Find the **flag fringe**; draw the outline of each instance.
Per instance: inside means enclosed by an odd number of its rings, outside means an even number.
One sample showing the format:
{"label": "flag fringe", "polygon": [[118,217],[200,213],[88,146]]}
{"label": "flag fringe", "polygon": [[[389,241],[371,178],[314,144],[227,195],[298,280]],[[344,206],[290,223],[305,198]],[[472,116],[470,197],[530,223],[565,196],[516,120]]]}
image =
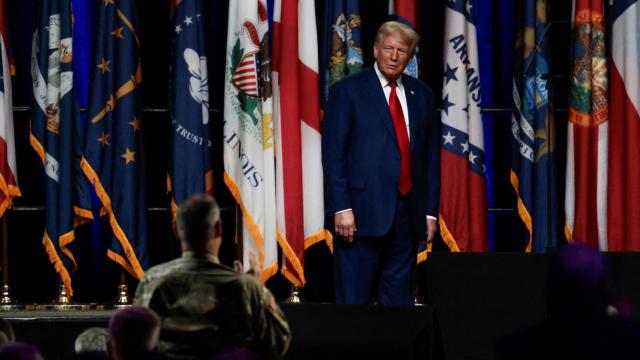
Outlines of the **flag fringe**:
{"label": "flag fringe", "polygon": [[418,264],[427,260],[429,251],[430,252],[432,252],[432,242],[429,242],[427,245],[426,249],[417,254],[417,264]]}
{"label": "flag fringe", "polygon": [[259,255],[261,271],[264,271],[264,261],[265,257],[263,248],[264,244],[264,239],[257,224],[244,204],[239,187],[237,185],[231,176],[226,170],[224,173],[224,181],[241,210],[243,217],[244,223],[248,228],[253,238]]}
{"label": "flag fringe", "polygon": [[[123,266],[128,272],[138,280],[142,279],[144,272],[130,243],[126,235],[120,226],[113,211],[110,198],[103,186],[98,176],[84,156],[81,161],[81,168],[90,181],[94,186],[97,195],[103,205],[103,210],[109,217],[109,222],[113,232],[123,249],[128,261],[129,266]],[[121,264],[120,262],[109,256],[113,260]],[[123,258],[122,262],[126,262]]]}
{"label": "flag fringe", "polygon": [[567,223],[565,223],[564,230],[565,236],[567,240],[568,243],[573,243],[574,241],[572,234],[572,230],[571,229]]}
{"label": "flag fringe", "polygon": [[282,269],[281,267],[281,274],[295,286],[304,287],[305,283],[304,280],[299,279],[296,275],[289,271],[287,268],[283,267]]}
{"label": "flag fringe", "polygon": [[297,272],[298,276],[295,276],[284,267],[281,269],[281,273],[291,282],[296,285],[302,287],[306,282],[304,275],[303,267],[301,262],[298,258],[288,242],[284,236],[280,231],[277,231],[277,239],[283,251],[285,256],[293,266],[295,271]]}
{"label": "flag fringe", "polygon": [[517,203],[518,213],[521,219],[524,223],[529,233],[529,237],[528,242],[525,249],[525,252],[532,252],[532,242],[533,238],[532,233],[532,223],[531,216],[525,206],[519,191],[519,180],[517,175],[514,170],[511,170],[510,180],[513,187],[516,193],[517,197]]}
{"label": "flag fringe", "polygon": [[441,235],[446,245],[447,245],[451,252],[460,252],[460,249],[454,237],[448,228],[442,214],[439,214],[439,223],[440,227]]}
{"label": "flag fringe", "polygon": [[314,245],[324,240],[332,253],[333,253],[333,239],[331,234],[327,229],[322,229],[311,235],[305,239],[304,246],[305,250]]}
{"label": "flag fringe", "polygon": [[68,295],[71,297],[73,296],[73,289],[71,283],[71,279],[68,271],[64,265],[58,254],[52,241],[49,236],[46,231],[43,236],[42,243],[48,256],[50,261],[54,266],[54,268],[59,275],[63,284],[65,287]]}

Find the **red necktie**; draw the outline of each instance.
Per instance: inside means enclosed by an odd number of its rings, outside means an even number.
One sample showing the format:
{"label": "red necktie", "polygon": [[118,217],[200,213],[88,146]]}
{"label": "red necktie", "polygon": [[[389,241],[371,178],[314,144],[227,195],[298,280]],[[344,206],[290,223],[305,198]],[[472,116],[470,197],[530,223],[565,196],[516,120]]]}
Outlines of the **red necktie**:
{"label": "red necktie", "polygon": [[401,194],[406,195],[410,191],[412,186],[411,171],[411,162],[410,145],[405,121],[401,104],[396,92],[397,84],[395,81],[391,81],[387,84],[391,89],[389,97],[389,107],[395,130],[398,141],[401,157],[400,177],[398,186],[398,190]]}

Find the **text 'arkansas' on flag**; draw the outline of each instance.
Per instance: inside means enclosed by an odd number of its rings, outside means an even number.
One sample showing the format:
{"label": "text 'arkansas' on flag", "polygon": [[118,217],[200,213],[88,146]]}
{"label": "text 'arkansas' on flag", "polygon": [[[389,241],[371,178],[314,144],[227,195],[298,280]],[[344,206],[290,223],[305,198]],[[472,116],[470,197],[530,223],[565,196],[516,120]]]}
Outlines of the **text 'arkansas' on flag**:
{"label": "text 'arkansas' on flag", "polygon": [[[451,251],[486,251],[488,247],[487,238],[487,215],[483,128],[480,112],[480,84],[478,54],[474,11],[466,1],[456,0],[447,2],[445,9],[444,68],[441,120],[441,193],[439,221],[440,229],[443,239]],[[426,256],[425,252],[420,252],[419,257]]]}
{"label": "text 'arkansas' on flag", "polygon": [[133,0],[110,0],[99,4],[98,29],[94,62],[84,156],[81,165],[84,172],[94,186],[102,206],[100,214],[107,217],[113,234],[107,245],[107,256],[119,264],[133,276],[138,279],[142,278],[147,262],[147,211],[144,170],[143,129],[141,116],[139,87],[142,79],[139,50],[140,44]]}

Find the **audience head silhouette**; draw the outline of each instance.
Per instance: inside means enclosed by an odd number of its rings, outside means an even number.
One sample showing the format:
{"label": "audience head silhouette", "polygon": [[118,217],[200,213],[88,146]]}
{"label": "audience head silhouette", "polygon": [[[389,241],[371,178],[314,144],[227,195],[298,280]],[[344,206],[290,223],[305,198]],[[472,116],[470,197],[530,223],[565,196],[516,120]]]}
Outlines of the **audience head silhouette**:
{"label": "audience head silhouette", "polygon": [[24,343],[15,342],[4,347],[0,352],[0,360],[42,360],[44,359],[41,353],[35,346]]}
{"label": "audience head silhouette", "polygon": [[548,288],[548,298],[551,315],[556,318],[583,318],[587,316],[604,316],[609,299],[609,294],[607,286],[608,275],[605,261],[600,251],[580,243],[575,243],[560,247],[552,257],[550,278]]}
{"label": "audience head silhouette", "polygon": [[198,253],[210,253],[217,256],[221,241],[222,228],[220,218],[220,210],[218,205],[214,198],[204,193],[200,193],[191,196],[179,205],[177,217],[177,229],[181,242],[183,251],[192,251]]}
{"label": "audience head silhouette", "polygon": [[131,306],[118,311],[110,318],[108,332],[109,332],[108,351],[111,359],[117,360],[145,358],[156,349],[159,341],[160,327],[160,319],[156,313],[151,309],[139,306]]}

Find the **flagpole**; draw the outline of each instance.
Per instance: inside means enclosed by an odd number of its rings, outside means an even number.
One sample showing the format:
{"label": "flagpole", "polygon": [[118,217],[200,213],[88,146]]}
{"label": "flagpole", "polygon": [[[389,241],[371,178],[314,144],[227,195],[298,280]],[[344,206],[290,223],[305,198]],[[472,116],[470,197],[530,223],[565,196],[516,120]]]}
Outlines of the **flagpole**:
{"label": "flagpole", "polygon": [[7,213],[2,217],[2,264],[1,266],[3,286],[9,286],[8,260],[8,249],[9,251],[8,242],[8,226]]}

